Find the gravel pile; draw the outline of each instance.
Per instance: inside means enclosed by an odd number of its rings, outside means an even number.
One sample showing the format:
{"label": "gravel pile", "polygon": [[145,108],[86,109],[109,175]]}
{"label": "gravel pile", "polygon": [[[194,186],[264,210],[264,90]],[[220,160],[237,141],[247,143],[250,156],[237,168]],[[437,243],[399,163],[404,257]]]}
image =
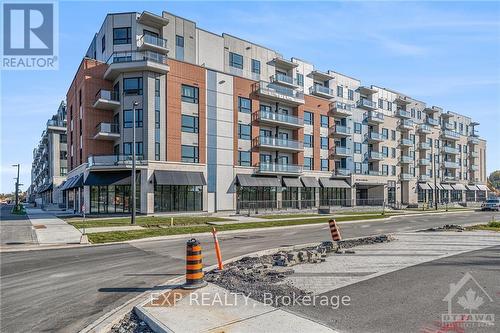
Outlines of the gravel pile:
{"label": "gravel pile", "polygon": [[439,227],[431,228],[423,230],[421,231],[427,232],[444,231],[448,231],[461,232],[466,230],[464,226],[453,224],[446,224],[445,226]]}
{"label": "gravel pile", "polygon": [[136,314],[132,311],[125,316],[120,322],[114,325],[109,332],[112,333],[154,333],[154,331],[143,321],[138,318]]}

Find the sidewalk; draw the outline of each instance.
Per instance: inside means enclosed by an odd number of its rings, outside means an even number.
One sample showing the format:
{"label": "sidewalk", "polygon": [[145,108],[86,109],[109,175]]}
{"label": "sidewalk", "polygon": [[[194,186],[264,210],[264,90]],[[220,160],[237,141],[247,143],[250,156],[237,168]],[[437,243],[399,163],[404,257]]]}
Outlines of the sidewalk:
{"label": "sidewalk", "polygon": [[27,215],[35,231],[38,242],[40,245],[53,244],[79,244],[80,242],[81,233],[75,228],[61,219],[57,218],[54,213],[42,211],[41,209],[33,208],[27,208]]}

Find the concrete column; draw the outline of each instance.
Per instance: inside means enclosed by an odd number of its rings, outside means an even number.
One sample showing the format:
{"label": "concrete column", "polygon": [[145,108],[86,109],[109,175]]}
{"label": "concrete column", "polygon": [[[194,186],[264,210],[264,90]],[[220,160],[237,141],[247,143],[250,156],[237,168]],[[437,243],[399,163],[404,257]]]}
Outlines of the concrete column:
{"label": "concrete column", "polygon": [[320,190],[319,188],[314,188],[315,194],[315,206],[318,207],[320,206],[320,198],[319,194]]}
{"label": "concrete column", "polygon": [[352,207],[356,206],[356,190],[355,186],[351,186],[351,188],[350,189],[346,191],[346,198]]}
{"label": "concrete column", "polygon": [[302,207],[301,202],[302,192],[302,188],[298,188],[298,193],[297,197],[298,203],[298,209],[301,209]]}
{"label": "concrete column", "polygon": [[154,214],[154,184],[153,177],[154,169],[144,169],[140,171],[140,205],[141,203],[140,213],[147,214]]}
{"label": "concrete column", "polygon": [[[90,186],[84,186],[83,189],[83,194],[85,209],[85,213],[88,214],[90,213],[91,196],[90,195]],[[75,196],[75,202],[76,204],[77,200],[80,205],[80,207],[77,207],[77,211],[79,211],[81,207],[80,199],[81,197],[81,188],[79,188],[77,194],[74,196],[78,195],[78,200]]]}
{"label": "concrete column", "polygon": [[276,208],[279,209],[282,207],[282,193],[280,189],[278,188],[276,195]]}

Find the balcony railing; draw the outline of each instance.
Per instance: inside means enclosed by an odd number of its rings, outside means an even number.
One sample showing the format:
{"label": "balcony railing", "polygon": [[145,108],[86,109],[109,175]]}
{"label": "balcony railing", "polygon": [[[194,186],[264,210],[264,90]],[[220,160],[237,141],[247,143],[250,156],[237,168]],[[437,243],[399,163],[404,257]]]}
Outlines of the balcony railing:
{"label": "balcony railing", "polygon": [[374,111],[369,111],[367,117],[367,121],[369,122],[373,122],[380,123],[384,121],[384,116],[382,113]]}
{"label": "balcony railing", "polygon": [[114,52],[108,59],[106,63],[109,65],[111,64],[132,62],[139,61],[150,61],[162,64],[166,64],[167,56],[156,52],[148,51],[126,51],[122,52]]}
{"label": "balcony railing", "polygon": [[479,144],[479,139],[477,137],[471,136],[468,138],[468,142],[471,144],[472,144],[476,145]]}
{"label": "balcony railing", "polygon": [[293,125],[300,126],[298,127],[303,126],[304,123],[303,118],[301,118],[294,116],[286,114],[274,112],[260,110],[258,113],[260,122],[261,121],[267,121],[278,122]]}
{"label": "balcony railing", "polygon": [[399,124],[401,128],[406,129],[413,129],[413,125],[414,125],[413,121],[408,119],[402,119]]}
{"label": "balcony railing", "polygon": [[276,83],[281,83],[292,86],[298,86],[297,81],[296,79],[290,76],[283,74],[279,73],[275,73],[277,74],[271,76],[270,79],[271,82]]}
{"label": "balcony railing", "polygon": [[470,157],[472,158],[476,158],[479,157],[479,153],[475,151],[471,151],[470,153]]}
{"label": "balcony railing", "polygon": [[431,145],[427,142],[422,142],[419,144],[419,148],[423,150],[427,150],[431,149]]}
{"label": "balcony railing", "polygon": [[48,120],[46,125],[48,126],[63,127],[65,128],[66,126],[66,121],[63,121],[51,119],[49,120]]}
{"label": "balcony railing", "polygon": [[351,128],[346,126],[340,125],[336,125],[334,126],[329,128],[329,134],[332,135],[349,135],[352,133]]}
{"label": "balcony railing", "polygon": [[451,174],[446,174],[444,175],[442,180],[445,182],[451,182],[458,181],[458,177],[455,176]]}
{"label": "balcony railing", "polygon": [[332,89],[319,85],[315,85],[309,88],[311,89],[309,90],[310,94],[319,95],[327,97],[334,97],[334,94]]}
{"label": "balcony railing", "polygon": [[339,176],[350,176],[352,172],[350,169],[344,168],[336,168],[335,170],[335,174]]}
{"label": "balcony railing", "polygon": [[398,109],[396,113],[396,115],[402,118],[411,118],[411,113],[407,111],[402,109]]}
{"label": "balcony railing", "polygon": [[478,171],[479,170],[479,166],[474,164],[471,164],[470,166],[470,170],[474,171]]}
{"label": "balcony railing", "polygon": [[458,149],[459,148],[450,147],[452,146],[443,146],[443,152],[449,154],[458,154],[460,153]]}
{"label": "balcony railing", "polygon": [[107,110],[111,110],[115,109],[120,106],[119,92],[100,89],[96,94],[95,100],[93,106],[95,108]]}
{"label": "balcony railing", "polygon": [[347,147],[343,146],[337,146],[336,145],[334,154],[337,155],[351,155],[351,149]]}
{"label": "balcony railing", "polygon": [[419,159],[419,165],[427,166],[431,164],[431,161],[430,160],[426,158],[421,158],[423,159]]}
{"label": "balcony railing", "polygon": [[303,148],[303,142],[294,140],[290,140],[273,137],[265,136],[260,136],[256,138],[255,146],[265,146],[272,147],[289,149],[296,150],[302,150]]}
{"label": "balcony railing", "polygon": [[401,155],[401,163],[406,163],[404,164],[413,163],[413,158],[411,156]]}
{"label": "balcony railing", "polygon": [[442,132],[442,136],[446,138],[455,139],[459,139],[460,135],[460,134],[454,131],[448,130],[443,130]]}
{"label": "balcony railing", "polygon": [[381,176],[383,175],[382,172],[383,171],[375,170],[368,170],[367,173],[368,175],[373,176]]}
{"label": "balcony railing", "polygon": [[377,104],[374,102],[365,98],[361,98],[357,103],[357,107],[371,110],[373,109],[377,109]]}
{"label": "balcony railing", "polygon": [[431,125],[432,126],[437,126],[439,125],[439,121],[438,120],[433,118],[427,117],[426,120],[427,124]]}
{"label": "balcony railing", "polygon": [[400,175],[400,179],[403,180],[411,180],[413,177],[413,175],[408,173],[401,173]]}
{"label": "balcony railing", "polygon": [[271,98],[283,101],[292,102],[295,104],[304,104],[304,95],[301,91],[282,86],[274,83],[269,83],[262,81],[256,85],[257,90],[259,94],[264,95]]}
{"label": "balcony railing", "polygon": [[430,180],[432,178],[429,175],[423,174],[419,176],[419,181],[425,182]]}
{"label": "balcony railing", "polygon": [[446,168],[451,168],[455,169],[460,167],[460,165],[458,163],[449,161],[443,161],[443,167]]}
{"label": "balcony railing", "polygon": [[369,151],[368,153],[368,157],[371,159],[380,160],[384,158],[384,156],[381,152],[373,151]]}
{"label": "balcony railing", "polygon": [[260,164],[259,162],[259,172],[262,173],[285,173],[298,174],[302,172],[303,167],[299,165],[289,164],[269,163],[265,162],[261,162]]}
{"label": "balcony railing", "polygon": [[411,139],[401,139],[400,141],[400,145],[405,146],[413,146],[414,143],[413,142]]}
{"label": "balcony railing", "polygon": [[96,127],[96,133],[110,133],[119,134],[119,125],[114,123],[110,123],[100,122]]}
{"label": "balcony railing", "polygon": [[422,133],[425,133],[430,134],[432,132],[431,127],[426,124],[420,124],[418,127],[418,131]]}
{"label": "balcony railing", "polygon": [[[132,165],[132,155],[98,155],[96,156],[88,156],[88,163],[89,167],[92,166],[102,166],[125,165]],[[143,155],[136,155],[136,162],[140,164],[144,164]]]}
{"label": "balcony railing", "polygon": [[167,39],[165,39],[149,34],[144,34],[140,37],[139,41],[140,45],[147,44],[160,48],[162,48],[166,49],[167,47]]}
{"label": "balcony railing", "polygon": [[453,124],[448,122],[444,122],[446,123],[443,123],[443,128],[449,130],[453,130],[455,129]]}
{"label": "balcony railing", "polygon": [[381,133],[375,132],[370,132],[368,133],[367,134],[367,138],[370,140],[378,141],[382,141],[386,139]]}
{"label": "balcony railing", "polygon": [[354,105],[336,101],[331,104],[331,106],[330,113],[334,116],[348,116],[352,115],[352,111]]}

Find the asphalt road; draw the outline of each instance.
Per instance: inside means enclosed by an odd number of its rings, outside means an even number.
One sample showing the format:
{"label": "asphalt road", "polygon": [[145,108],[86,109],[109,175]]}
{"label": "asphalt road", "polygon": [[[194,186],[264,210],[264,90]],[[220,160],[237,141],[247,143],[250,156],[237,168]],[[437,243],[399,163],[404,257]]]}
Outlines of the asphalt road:
{"label": "asphalt road", "polygon": [[[149,241],[101,246],[5,253],[1,253],[1,278],[0,332],[75,332],[91,323],[102,315],[144,291],[183,273],[184,268],[185,242],[191,237],[187,235],[184,239]],[[328,240],[330,236],[326,224],[283,229],[274,229],[262,231],[244,231],[219,236],[223,257],[228,258],[252,252],[283,246]],[[398,217],[385,221],[372,221],[352,223],[341,223],[340,228],[344,238],[392,232],[408,231],[451,223],[464,224],[475,222],[487,222],[491,217],[491,213],[466,212],[458,214]],[[205,265],[210,265],[216,263],[211,236],[196,236],[202,242]]]}
{"label": "asphalt road", "polygon": [[28,218],[24,215],[15,215],[11,213],[13,205],[8,205],[2,204],[0,207],[0,245],[9,245],[32,244],[37,244],[36,236],[32,230],[32,225]]}

